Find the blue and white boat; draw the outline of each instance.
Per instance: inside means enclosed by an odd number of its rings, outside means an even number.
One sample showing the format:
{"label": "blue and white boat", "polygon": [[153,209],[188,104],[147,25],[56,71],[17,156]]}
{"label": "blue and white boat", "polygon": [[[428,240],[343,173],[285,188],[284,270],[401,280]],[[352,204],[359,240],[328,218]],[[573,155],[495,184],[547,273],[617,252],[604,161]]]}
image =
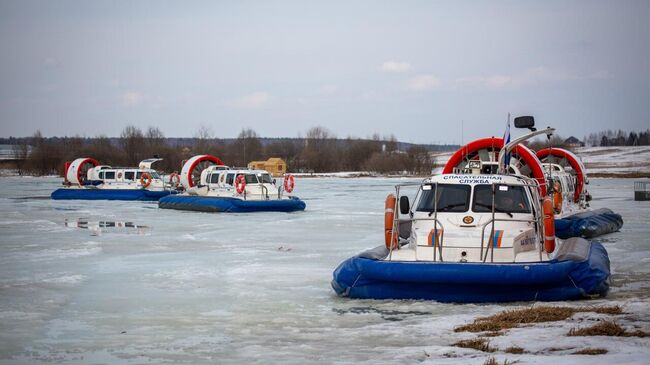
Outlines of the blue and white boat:
{"label": "blue and white boat", "polygon": [[[552,127],[527,134],[504,145],[503,139],[485,139],[473,142],[459,150],[459,156],[453,156],[443,174],[430,177],[415,185],[417,192],[411,206],[408,196],[400,194],[409,184],[397,184],[395,193],[386,198],[385,244],[343,261],[333,273],[332,288],[343,297],[372,299],[426,299],[445,302],[556,301],[605,296],[609,290],[610,274],[608,253],[601,244],[576,237],[563,241],[555,237],[553,205],[545,190],[546,176],[535,154],[519,143],[536,135],[554,133]],[[532,117],[515,118],[515,126],[533,128],[534,122]],[[511,154],[510,166],[506,166],[504,157]]]}
{"label": "blue and white boat", "polygon": [[538,151],[536,155],[540,158],[545,172],[548,188],[548,194],[553,202],[555,217],[555,234],[560,238],[580,237],[591,238],[620,230],[623,225],[623,219],[620,215],[607,208],[603,208],[595,210],[590,209],[591,196],[585,188],[589,182],[586,170],[578,156],[567,150],[560,148],[547,148]]}
{"label": "blue and white boat", "polygon": [[217,157],[206,155],[193,157],[184,164],[180,177],[185,193],[165,197],[159,200],[159,208],[209,212],[240,213],[268,211],[279,212],[286,212],[301,211],[305,209],[306,204],[292,193],[295,183],[293,176],[285,175],[283,184],[278,186],[275,179],[265,170],[238,169],[225,166]]}
{"label": "blue and white boat", "polygon": [[63,187],[52,192],[51,198],[55,200],[73,199],[78,200],[123,200],[156,201],[162,197],[175,193],[175,187],[179,179],[177,174],[170,175],[170,182],[165,182],[158,172],[152,168],[152,164],[162,159],[149,159],[141,161],[137,168],[121,167],[113,167],[106,165],[102,165],[96,160],[92,158],[79,158],[71,162],[66,163],[64,177]]}

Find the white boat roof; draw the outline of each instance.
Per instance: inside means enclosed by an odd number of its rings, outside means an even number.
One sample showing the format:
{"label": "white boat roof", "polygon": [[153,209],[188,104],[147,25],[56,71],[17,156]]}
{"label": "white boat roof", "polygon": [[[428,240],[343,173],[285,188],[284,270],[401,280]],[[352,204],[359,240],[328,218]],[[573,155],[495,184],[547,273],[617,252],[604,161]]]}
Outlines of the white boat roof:
{"label": "white boat roof", "polygon": [[424,183],[465,184],[469,185],[490,184],[498,183],[496,184],[517,185],[525,185],[527,182],[525,177],[514,175],[499,175],[495,174],[491,175],[479,174],[442,174],[433,176],[425,180]]}
{"label": "white boat roof", "polygon": [[256,174],[254,175],[263,174],[270,174],[268,171],[264,170],[256,170],[246,169],[230,168],[226,166],[215,166],[217,165],[208,167],[208,172],[230,173],[239,174]]}

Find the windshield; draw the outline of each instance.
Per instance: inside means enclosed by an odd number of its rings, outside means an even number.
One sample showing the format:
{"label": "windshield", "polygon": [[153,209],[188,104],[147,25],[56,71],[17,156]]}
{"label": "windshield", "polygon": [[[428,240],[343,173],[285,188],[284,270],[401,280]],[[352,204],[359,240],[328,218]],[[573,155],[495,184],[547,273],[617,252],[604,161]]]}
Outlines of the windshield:
{"label": "windshield", "polygon": [[273,182],[273,180],[269,174],[259,174],[258,177],[261,183],[272,184]]}
{"label": "windshield", "polygon": [[[469,209],[470,187],[469,185],[450,184],[437,184],[437,200],[437,212],[465,212]],[[436,190],[436,185],[424,185],[422,192],[422,196],[417,207],[417,211],[430,212],[434,212],[434,194]],[[427,186],[431,188],[426,191]]]}
{"label": "windshield", "polygon": [[[530,213],[530,205],[523,186],[495,185],[495,212],[518,213]],[[475,212],[492,212],[492,185],[476,185],[474,188],[474,199],[472,209]]]}

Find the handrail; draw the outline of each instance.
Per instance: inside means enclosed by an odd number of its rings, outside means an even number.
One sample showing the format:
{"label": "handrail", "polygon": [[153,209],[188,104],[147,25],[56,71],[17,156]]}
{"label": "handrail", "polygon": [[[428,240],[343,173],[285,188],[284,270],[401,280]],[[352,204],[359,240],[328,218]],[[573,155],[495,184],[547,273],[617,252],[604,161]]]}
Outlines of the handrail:
{"label": "handrail", "polygon": [[[485,240],[485,229],[490,223],[494,227],[494,222],[498,221],[513,222],[522,222],[535,223],[538,221],[535,219],[519,219],[497,218],[493,218],[483,224],[482,228],[481,239],[481,247],[480,256],[482,261],[485,262],[489,251],[492,251],[491,262],[493,262],[493,250],[494,248],[492,244],[487,245],[486,248],[485,255],[483,255],[484,244]],[[494,240],[494,231],[493,229],[490,238]]]}
{"label": "handrail", "polygon": [[266,200],[269,200],[268,192],[268,188],[267,187],[262,184],[264,183],[259,183],[259,184],[262,188],[264,194],[266,198]]}

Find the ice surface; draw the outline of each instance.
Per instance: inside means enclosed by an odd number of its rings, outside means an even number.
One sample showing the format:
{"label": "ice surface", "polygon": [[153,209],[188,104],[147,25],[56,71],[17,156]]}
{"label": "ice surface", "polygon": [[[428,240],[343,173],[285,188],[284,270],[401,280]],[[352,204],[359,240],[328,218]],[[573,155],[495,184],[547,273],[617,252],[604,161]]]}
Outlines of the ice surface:
{"label": "ice surface", "polygon": [[[456,305],[431,302],[350,300],[336,297],[330,287],[332,271],[342,260],[361,251],[382,244],[384,199],[395,183],[416,180],[373,178],[331,178],[297,179],[296,194],[307,202],[306,212],[287,213],[215,214],[156,209],[156,203],[93,201],[51,201],[48,194],[60,185],[60,179],[1,177],[0,208],[0,364],[69,363],[139,364],[144,363],[234,363],[247,364],[414,363],[481,364],[489,357],[525,363],[583,364],[639,363],[650,356],[650,340],[637,338],[566,337],[569,328],[590,325],[600,315],[584,314],[563,322],[516,329],[491,341],[496,347],[520,346],[536,354],[513,355],[500,352],[489,354],[450,346],[454,342],[476,335],[452,332],[454,327],[482,316],[531,303],[504,305]],[[622,304],[628,314],[616,317],[619,324],[649,331],[650,305],[650,203],[633,201],[633,180],[592,179],[588,189],[594,194],[593,208],[608,207],[624,216],[624,230],[601,238],[610,252],[614,275],[611,296],[604,300],[567,303],[571,305]],[[610,353],[599,356],[568,355],[582,347],[605,347]],[[128,222],[143,229],[121,225],[114,227],[99,222]],[[89,228],[74,228],[81,220]]]}

